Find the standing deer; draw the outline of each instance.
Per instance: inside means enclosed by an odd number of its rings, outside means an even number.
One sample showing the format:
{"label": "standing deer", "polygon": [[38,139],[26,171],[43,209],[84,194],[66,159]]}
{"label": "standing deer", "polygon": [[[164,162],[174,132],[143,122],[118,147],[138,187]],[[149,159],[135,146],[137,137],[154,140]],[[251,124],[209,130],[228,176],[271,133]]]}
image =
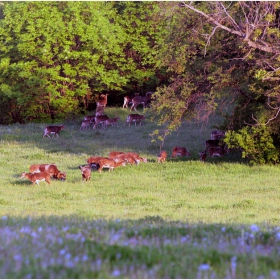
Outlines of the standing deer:
{"label": "standing deer", "polygon": [[102,108],[104,109],[106,107],[107,103],[107,96],[110,94],[101,94],[97,102],[96,103],[96,109],[97,107],[96,111],[98,111],[98,109]]}
{"label": "standing deer", "polygon": [[159,154],[157,159],[159,163],[162,163],[166,161],[167,156],[167,152],[165,151],[161,151],[160,154]]}
{"label": "standing deer", "polygon": [[98,115],[100,116],[95,116],[95,123],[93,128],[97,128],[98,124],[101,124],[102,129],[103,128],[105,127],[104,122],[105,124],[105,121],[109,119],[109,117],[105,115]]}
{"label": "standing deer", "polygon": [[143,105],[143,109],[147,107],[147,106],[151,101],[151,97],[153,93],[152,92],[148,92],[147,91],[146,96],[137,96],[132,99],[132,105],[130,109],[131,112],[134,109],[137,113],[136,107],[137,109],[137,106],[141,104]]}
{"label": "standing deer", "polygon": [[105,128],[106,128],[111,125],[112,126],[118,126],[117,123],[117,122],[119,119],[119,117],[117,116],[114,118],[112,118],[105,120],[104,124]]}
{"label": "standing deer", "polygon": [[86,181],[90,180],[91,176],[91,167],[88,165],[84,165],[86,166],[79,166],[80,169],[82,174],[82,180],[85,181]]}
{"label": "standing deer", "polygon": [[51,184],[50,178],[50,174],[47,172],[31,173],[29,173],[23,172],[20,177],[21,178],[25,178],[29,179],[32,183],[34,186],[35,182],[38,186],[40,181],[45,181],[49,184]]}
{"label": "standing deer", "polygon": [[54,138],[55,134],[58,138],[58,133],[59,133],[61,129],[65,128],[65,126],[61,125],[59,126],[48,126],[45,128],[43,137],[47,136],[50,137],[49,133],[50,134],[54,135],[53,136]]}
{"label": "standing deer", "polygon": [[139,93],[134,93],[134,95],[127,95],[124,97],[124,101],[123,108],[128,108],[128,105],[132,104],[132,100],[135,96],[139,96]]}
{"label": "standing deer", "polygon": [[141,125],[142,125],[142,121],[145,120],[145,116],[143,115],[135,114],[131,114],[127,117],[126,121],[129,125],[130,126],[132,122],[135,122],[135,127],[136,125],[136,123],[139,122],[140,124]]}

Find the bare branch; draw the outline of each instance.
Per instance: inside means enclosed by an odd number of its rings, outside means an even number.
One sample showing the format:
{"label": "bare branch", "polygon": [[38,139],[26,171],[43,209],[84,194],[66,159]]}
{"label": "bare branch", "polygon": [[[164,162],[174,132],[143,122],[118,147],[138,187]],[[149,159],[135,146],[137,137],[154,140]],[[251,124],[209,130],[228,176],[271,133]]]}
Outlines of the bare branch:
{"label": "bare branch", "polygon": [[271,121],[277,118],[278,115],[280,111],[280,107],[279,107],[277,112],[275,116],[274,117],[269,119],[265,124],[266,125]]}
{"label": "bare branch", "polygon": [[260,16],[258,12],[259,11],[255,12],[255,16],[252,18],[252,22],[250,24],[250,21],[245,12],[242,5],[240,4],[242,8],[244,15],[246,19],[246,33],[244,34],[239,27],[235,21],[233,22],[227,12],[226,11],[227,16],[233,24],[235,28],[235,29],[229,27],[221,23],[223,21],[218,19],[216,19],[212,16],[207,14],[191,5],[192,4],[186,4],[189,2],[182,2],[183,6],[201,15],[205,18],[210,22],[214,24],[218,27],[229,32],[230,33],[236,35],[242,39],[247,45],[253,48],[261,50],[267,53],[280,54],[280,49],[277,44],[273,46],[264,41],[259,39],[258,41],[253,41],[250,37],[252,34],[254,29],[256,29],[260,24]]}

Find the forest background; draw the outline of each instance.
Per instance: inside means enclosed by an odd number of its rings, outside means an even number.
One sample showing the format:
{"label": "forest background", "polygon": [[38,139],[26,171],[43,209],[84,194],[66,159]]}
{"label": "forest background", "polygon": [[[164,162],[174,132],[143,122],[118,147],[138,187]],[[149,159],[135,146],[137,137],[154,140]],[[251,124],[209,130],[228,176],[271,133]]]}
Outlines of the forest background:
{"label": "forest background", "polygon": [[218,128],[227,131],[226,142],[230,148],[241,148],[243,157],[248,159],[253,163],[279,163],[280,130],[278,115],[280,111],[279,88],[280,59],[279,2],[206,2],[6,2],[0,2],[0,123],[4,125],[14,123],[41,122],[56,122],[77,117],[93,110],[98,96],[103,93],[109,93],[109,105],[120,104],[123,95],[138,92],[143,96],[148,91],[155,91],[151,108],[155,119],[161,127],[152,134],[162,141],[171,132],[179,128],[183,120],[207,121],[212,114],[220,114],[224,119],[224,124]]}

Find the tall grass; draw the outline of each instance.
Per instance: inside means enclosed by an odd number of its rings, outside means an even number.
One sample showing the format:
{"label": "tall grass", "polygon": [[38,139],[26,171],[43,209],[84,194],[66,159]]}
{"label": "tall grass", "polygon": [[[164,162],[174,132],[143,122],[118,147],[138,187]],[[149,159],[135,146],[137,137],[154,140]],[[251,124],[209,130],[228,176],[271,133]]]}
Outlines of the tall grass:
{"label": "tall grass", "polygon": [[[150,133],[158,126],[148,120],[141,126],[127,126],[124,121],[130,111],[118,108],[106,108],[106,114],[111,117],[120,116],[119,127],[86,131],[79,131],[82,118],[65,122],[66,129],[61,131],[59,138],[42,138],[45,124],[10,125],[0,127],[0,217],[1,243],[4,249],[0,251],[0,272],[3,278],[200,278],[254,278],[258,277],[279,278],[279,215],[280,209],[279,166],[248,166],[237,153],[218,158],[208,159],[206,163],[199,162],[198,152],[204,149],[204,141],[209,139],[213,124],[217,125],[220,119],[216,118],[207,127],[185,122],[179,131],[166,138],[164,149],[170,154],[165,164],[156,163],[160,143],[151,142]],[[112,150],[137,152],[148,159],[148,163],[117,168],[112,172],[92,173],[91,181],[83,182],[78,166],[86,163],[86,159],[93,155],[106,156]],[[52,181],[51,185],[41,182],[39,186],[32,186],[28,180],[19,178],[21,172],[28,171],[29,166],[36,163],[56,163],[59,169],[67,173],[66,182]],[[171,151],[173,146],[184,146],[192,153],[190,158],[170,159]]]}

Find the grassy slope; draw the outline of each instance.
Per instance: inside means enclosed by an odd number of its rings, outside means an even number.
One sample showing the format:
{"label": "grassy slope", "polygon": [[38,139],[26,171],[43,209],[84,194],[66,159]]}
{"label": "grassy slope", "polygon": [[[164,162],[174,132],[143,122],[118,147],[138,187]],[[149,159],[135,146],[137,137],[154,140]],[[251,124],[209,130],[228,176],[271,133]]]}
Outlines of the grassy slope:
{"label": "grassy slope", "polygon": [[[165,148],[170,156],[173,145],[184,146],[191,151],[191,158],[169,160],[164,164],[157,164],[156,159],[159,149],[157,143],[152,143],[149,134],[157,126],[147,121],[145,126],[129,127],[123,125],[128,111],[121,109],[108,108],[106,113],[110,116],[120,115],[121,119],[118,128],[113,127],[105,131],[101,130],[80,132],[78,120],[66,124],[67,129],[61,132],[60,138],[42,138],[43,124],[14,125],[0,128],[0,148],[1,156],[0,163],[1,179],[0,191],[1,195],[0,206],[0,214],[27,215],[67,215],[76,214],[89,217],[104,218],[138,219],[147,216],[160,216],[168,220],[178,220],[191,222],[228,223],[264,223],[277,224],[279,220],[279,202],[280,194],[278,184],[278,166],[267,166],[251,167],[238,162],[238,155],[227,156],[222,159],[207,159],[207,163],[201,163],[198,159],[198,152],[203,149],[203,142],[209,138],[211,127],[202,128],[193,124],[184,124],[179,132],[167,138]],[[80,171],[78,165],[86,163],[86,159],[92,155],[106,156],[111,150],[135,151],[148,158],[149,163],[119,168],[110,173],[105,171],[101,174],[93,172],[91,182],[82,183]],[[39,186],[32,187],[29,181],[18,178],[21,172],[28,171],[28,166],[37,163],[56,163],[61,171],[67,171],[67,182],[53,181],[51,187],[42,182]]]}
{"label": "grassy slope", "polygon": [[[94,131],[79,132],[80,120],[68,121],[59,138],[42,138],[44,124],[13,125],[0,127],[0,274],[3,278],[217,278],[279,278],[280,272],[279,247],[280,240],[279,223],[280,196],[278,180],[279,166],[263,166],[251,167],[241,162],[237,155],[231,155],[221,159],[208,159],[207,164],[198,161],[198,152],[204,149],[203,142],[210,137],[211,127],[201,128],[193,124],[184,124],[179,132],[167,138],[165,148],[170,155],[173,145],[186,146],[191,152],[191,158],[170,160],[162,165],[155,161],[159,150],[158,144],[152,143],[149,134],[157,126],[148,122],[142,127],[132,127],[122,126],[129,111],[120,109],[108,108],[106,112],[112,117],[121,115],[120,127]],[[148,163],[116,169],[112,172],[93,173],[91,182],[83,183],[78,165],[86,163],[86,159],[92,155],[106,155],[112,150],[135,151],[148,158]],[[66,182],[53,181],[51,187],[45,183],[35,186],[25,179],[19,178],[21,172],[27,171],[30,165],[37,163],[56,163],[60,170],[68,172]]]}

